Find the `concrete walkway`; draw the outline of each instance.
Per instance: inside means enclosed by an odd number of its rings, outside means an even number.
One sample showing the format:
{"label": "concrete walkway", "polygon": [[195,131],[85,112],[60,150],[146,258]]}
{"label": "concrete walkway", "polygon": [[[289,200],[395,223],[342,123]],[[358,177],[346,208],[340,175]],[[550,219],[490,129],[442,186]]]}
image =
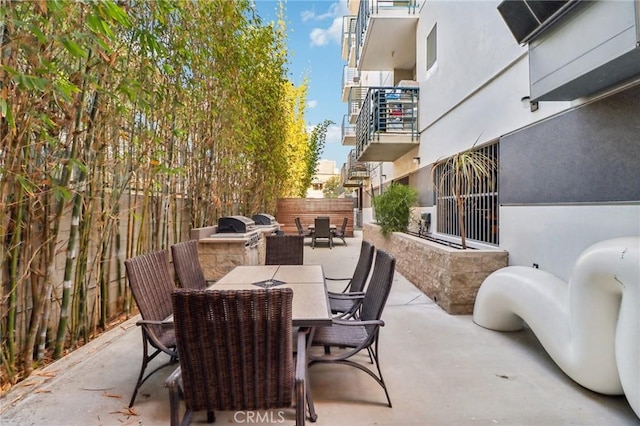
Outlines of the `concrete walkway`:
{"label": "concrete walkway", "polygon": [[[550,425],[640,425],[640,421],[623,397],[608,397],[584,389],[562,373],[544,351],[530,331],[499,333],[476,326],[470,316],[452,316],[443,311],[397,272],[383,318],[387,324],[381,331],[380,353],[381,363],[394,408],[387,408],[383,390],[367,375],[353,368],[339,365],[316,365],[310,369],[310,379],[320,426],[394,425],[533,425]],[[129,411],[127,404],[140,367],[141,339],[133,318],[17,385],[0,400],[0,425],[165,425],[169,423],[168,393],[162,383],[174,367],[168,367],[158,372],[142,386],[134,408]],[[358,258],[361,234],[357,232],[346,247],[339,243],[331,250],[325,247],[305,248],[305,263],[323,265],[326,277],[350,275]],[[217,424],[294,424],[294,409],[267,413],[217,413]],[[205,424],[205,413],[197,413],[192,424]],[[165,363],[166,357],[162,356],[153,363]]]}

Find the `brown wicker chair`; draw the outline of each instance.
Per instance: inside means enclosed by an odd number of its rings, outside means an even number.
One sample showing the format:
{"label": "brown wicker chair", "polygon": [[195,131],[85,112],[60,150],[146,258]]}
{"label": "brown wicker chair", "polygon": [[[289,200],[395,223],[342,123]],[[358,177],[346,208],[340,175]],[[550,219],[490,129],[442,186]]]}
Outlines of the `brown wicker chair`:
{"label": "brown wicker chair", "polygon": [[[395,258],[382,250],[378,250],[376,255],[375,266],[360,309],[359,316],[348,319],[334,319],[331,327],[318,327],[315,331],[312,345],[317,346],[325,346],[324,354],[314,352],[309,354],[309,366],[319,363],[338,363],[353,366],[369,374],[384,390],[390,408],[392,404],[379,365],[378,349],[379,329],[385,324],[380,318],[391,288],[395,267]],[[367,350],[371,360],[377,368],[377,375],[367,367],[349,358],[363,350]],[[330,348],[335,348],[336,352],[331,354]]]}
{"label": "brown wicker chair", "polygon": [[[190,423],[193,412],[207,410],[209,422],[214,421],[214,410],[228,411],[257,410],[291,407],[292,397],[295,392],[296,414],[296,425],[301,426],[305,424],[306,376],[306,350],[304,337],[298,338],[296,366],[293,359],[292,336],[292,303],[293,291],[288,288],[275,289],[235,290],[201,290],[177,289],[173,294],[173,305],[176,337],[180,354],[180,365],[164,383],[169,389],[171,413],[171,425],[179,425],[180,396],[184,397],[186,412],[182,421],[183,426]],[[311,403],[308,399],[310,413],[315,416]]]}
{"label": "brown wicker chair", "polygon": [[346,246],[347,244],[345,238],[347,225],[348,223],[348,219],[346,216],[343,220],[342,226],[338,229],[336,229],[333,233],[333,237],[336,238],[340,238]]}
{"label": "brown wicker chair", "polygon": [[329,302],[332,313],[344,316],[350,316],[355,314],[364,296],[364,288],[370,273],[374,255],[375,247],[364,239],[361,244],[361,250],[357,265],[351,278],[343,278],[325,277],[326,280],[335,281],[348,281],[347,286],[343,289],[341,293],[328,291]]}
{"label": "brown wicker chair", "polygon": [[180,287],[184,288],[201,289],[205,289],[209,284],[205,279],[198,257],[198,244],[197,240],[190,240],[172,245],[171,250],[174,268],[177,280]]}
{"label": "brown wicker chair", "polygon": [[314,231],[312,234],[312,243],[311,241],[312,248],[315,248],[316,240],[320,238],[328,240],[329,247],[332,248],[333,246],[333,234],[330,228],[330,221],[329,217],[316,217],[315,220],[315,224]]}
{"label": "brown wicker chair", "polygon": [[304,256],[304,237],[300,235],[270,235],[266,237],[266,252],[265,265],[302,265]]}
{"label": "brown wicker chair", "polygon": [[[126,271],[132,293],[142,317],[142,319],[135,324],[141,327],[143,344],[143,357],[141,369],[128,407],[133,407],[139,388],[153,373],[166,366],[177,361],[178,356],[173,326],[173,322],[165,320],[172,314],[171,293],[175,288],[169,269],[168,254],[167,249],[144,254],[125,260]],[[161,365],[143,377],[148,363],[161,353],[167,353],[170,357],[169,362]],[[149,356],[149,345],[156,350]]]}

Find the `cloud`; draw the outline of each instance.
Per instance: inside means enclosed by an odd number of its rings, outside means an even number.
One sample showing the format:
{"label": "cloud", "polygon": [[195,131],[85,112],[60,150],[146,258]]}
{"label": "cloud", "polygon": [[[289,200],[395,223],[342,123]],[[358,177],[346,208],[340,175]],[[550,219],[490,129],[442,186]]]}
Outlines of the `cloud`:
{"label": "cloud", "polygon": [[342,26],[343,16],[347,14],[348,9],[346,4],[346,0],[341,0],[331,4],[326,13],[318,14],[313,10],[305,11],[301,14],[303,21],[323,21],[331,18],[332,20],[328,27],[317,27],[312,29],[310,33],[311,46],[323,46],[333,42],[339,45],[342,39]]}
{"label": "cloud", "polygon": [[327,128],[326,141],[327,144],[341,144],[341,140],[342,136],[341,131],[341,127],[335,124],[332,124]]}
{"label": "cloud", "polygon": [[[336,124],[332,124],[327,127],[327,130],[325,140],[325,144],[341,144],[342,140],[342,135],[340,126]],[[310,135],[316,126],[317,125],[307,125],[307,131]]]}
{"label": "cloud", "polygon": [[310,108],[314,108],[318,105],[318,101],[316,100],[311,100],[307,103],[307,107]]}

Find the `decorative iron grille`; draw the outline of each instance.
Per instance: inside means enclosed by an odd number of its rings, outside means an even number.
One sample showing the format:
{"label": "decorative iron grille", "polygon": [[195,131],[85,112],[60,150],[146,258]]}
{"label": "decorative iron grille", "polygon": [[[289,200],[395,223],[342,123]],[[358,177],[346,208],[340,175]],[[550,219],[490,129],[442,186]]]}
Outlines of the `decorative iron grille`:
{"label": "decorative iron grille", "polygon": [[[495,245],[499,244],[498,171],[498,142],[477,149],[492,160],[495,166],[491,178],[482,179],[474,184],[472,192],[467,196],[464,205],[466,232],[466,239]],[[446,182],[437,193],[436,200],[437,222],[437,231],[440,233],[460,237],[460,228],[455,196],[452,194],[450,182]],[[435,181],[439,182],[444,174],[446,179],[450,179],[451,175],[446,168],[451,163],[445,163],[437,167],[435,173]]]}

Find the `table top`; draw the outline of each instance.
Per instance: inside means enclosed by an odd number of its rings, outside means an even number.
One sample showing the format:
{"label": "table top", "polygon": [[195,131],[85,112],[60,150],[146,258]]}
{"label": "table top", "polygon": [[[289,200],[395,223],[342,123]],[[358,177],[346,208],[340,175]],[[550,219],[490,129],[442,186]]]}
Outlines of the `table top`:
{"label": "table top", "polygon": [[292,322],[293,326],[302,327],[331,325],[331,313],[329,308],[326,285],[321,265],[261,265],[259,266],[238,266],[215,283],[208,287],[208,289],[230,290],[251,289],[257,289],[266,282],[275,284],[274,287],[287,287],[293,290]]}

